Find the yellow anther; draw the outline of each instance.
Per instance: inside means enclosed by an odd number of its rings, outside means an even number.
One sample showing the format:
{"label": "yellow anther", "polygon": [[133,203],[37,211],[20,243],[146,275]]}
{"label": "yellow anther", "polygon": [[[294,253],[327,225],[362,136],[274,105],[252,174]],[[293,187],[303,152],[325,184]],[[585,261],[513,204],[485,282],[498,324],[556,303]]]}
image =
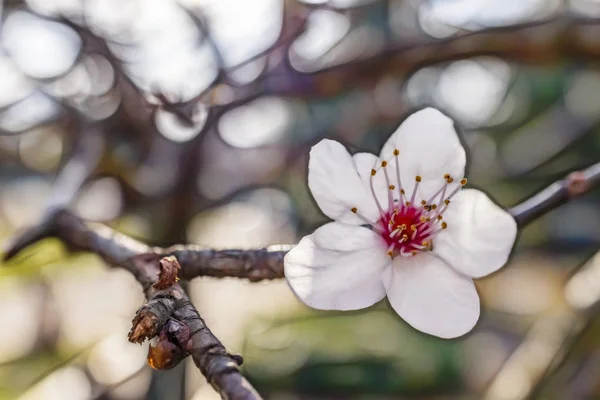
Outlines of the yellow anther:
{"label": "yellow anther", "polygon": [[445,205],[449,205],[451,201],[449,199],[445,199],[444,202]]}
{"label": "yellow anther", "polygon": [[430,206],[432,207],[430,208],[434,210],[437,209],[437,204],[433,204]]}
{"label": "yellow anther", "polygon": [[358,211],[356,207],[352,207],[354,208],[351,208],[351,210],[353,213],[357,213],[357,211]]}
{"label": "yellow anther", "polygon": [[404,189],[401,189],[400,192],[403,196],[405,193]]}
{"label": "yellow anther", "polygon": [[407,225],[405,224],[400,225],[399,227],[401,231],[406,229],[407,227]]}
{"label": "yellow anther", "polygon": [[442,222],[441,224],[441,228],[444,229],[448,228],[447,227],[447,223],[446,222]]}
{"label": "yellow anther", "polygon": [[438,220],[442,220],[443,218],[443,216],[442,215],[438,215],[437,218]]}
{"label": "yellow anther", "polygon": [[394,190],[395,188],[395,186],[393,185],[389,185],[388,189],[389,187],[389,190]]}
{"label": "yellow anther", "polygon": [[444,174],[443,178],[446,180],[449,180],[447,179],[451,178],[450,174]]}
{"label": "yellow anther", "polygon": [[405,202],[406,206],[410,206],[411,204],[411,202],[406,202],[406,204]]}
{"label": "yellow anther", "polygon": [[382,161],[381,165],[382,167],[386,167],[387,165],[387,161]]}
{"label": "yellow anther", "polygon": [[426,205],[428,203],[424,200],[422,200],[421,203],[422,205]]}
{"label": "yellow anther", "polygon": [[396,148],[393,152],[394,157],[395,156],[398,156],[400,153],[401,152],[397,149]]}
{"label": "yellow anther", "polygon": [[417,175],[415,178],[416,182],[421,182],[422,178],[422,177]]}
{"label": "yellow anther", "polygon": [[455,180],[451,177],[450,177],[446,180],[447,183],[451,183]]}
{"label": "yellow anther", "polygon": [[429,242],[427,241],[423,241],[421,244],[421,245],[426,247],[429,246]]}
{"label": "yellow anther", "polygon": [[402,236],[402,240],[405,241],[409,240],[408,239],[408,235],[407,234],[403,234]]}
{"label": "yellow anther", "polygon": [[394,209],[392,213],[392,215],[396,215],[398,213],[398,209]]}
{"label": "yellow anther", "polygon": [[376,175],[376,171],[377,170],[373,169],[371,171],[371,176],[375,176]]}
{"label": "yellow anther", "polygon": [[420,219],[421,222],[426,222],[427,220],[428,219],[424,216],[421,216]]}
{"label": "yellow anther", "polygon": [[412,224],[414,225],[411,225],[410,229],[412,230],[410,231],[416,231],[417,229],[416,225]]}
{"label": "yellow anther", "polygon": [[392,251],[388,251],[387,254],[389,257],[393,258],[393,252]]}
{"label": "yellow anther", "polygon": [[468,179],[464,178],[462,180],[461,178],[460,184],[463,186],[467,184],[467,180]]}
{"label": "yellow anther", "polygon": [[414,257],[418,252],[416,250],[412,250],[411,253]]}

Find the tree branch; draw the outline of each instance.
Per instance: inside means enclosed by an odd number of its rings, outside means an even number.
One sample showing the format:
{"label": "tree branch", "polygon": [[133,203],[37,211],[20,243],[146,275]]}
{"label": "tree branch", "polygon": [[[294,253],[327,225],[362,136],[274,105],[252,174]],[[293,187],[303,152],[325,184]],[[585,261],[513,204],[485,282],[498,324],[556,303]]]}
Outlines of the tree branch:
{"label": "tree branch", "polygon": [[567,177],[552,184],[528,199],[510,209],[510,213],[521,227],[526,225],[550,211],[558,207],[572,199],[586,193],[600,184],[600,163],[597,163],[584,170],[571,173]]}
{"label": "tree branch", "polygon": [[172,255],[176,257],[182,266],[181,279],[188,280],[201,276],[245,278],[253,282],[283,278],[283,259],[285,255],[295,245],[276,245],[261,249],[245,250],[232,249],[228,250],[215,250],[193,245],[179,245],[164,249],[157,249],[157,251],[165,255]]}
{"label": "tree branch", "polygon": [[[56,236],[74,250],[90,251],[99,255],[109,264],[124,268],[131,272],[142,285],[148,301],[136,314],[130,334],[130,341],[139,342],[155,336],[159,336],[159,342],[149,350],[149,363],[157,369],[172,368],[189,354],[208,381],[224,399],[262,399],[241,374],[238,367],[241,363],[241,357],[229,354],[221,343],[212,333],[191,303],[180,285],[174,282],[171,268],[178,268],[166,265],[177,261],[172,258],[162,259],[153,249],[124,235],[120,234],[101,224],[87,224],[79,218],[63,210],[55,210],[41,224],[29,229],[10,243],[4,258],[8,260],[26,247],[45,237]],[[157,290],[168,284],[169,280],[173,284],[165,290]]]}

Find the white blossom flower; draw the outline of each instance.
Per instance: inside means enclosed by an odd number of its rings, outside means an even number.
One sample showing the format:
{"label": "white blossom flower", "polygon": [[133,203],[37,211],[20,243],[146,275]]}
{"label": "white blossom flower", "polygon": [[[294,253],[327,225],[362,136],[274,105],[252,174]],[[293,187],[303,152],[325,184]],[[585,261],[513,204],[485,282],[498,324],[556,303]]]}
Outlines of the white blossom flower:
{"label": "white blossom flower", "polygon": [[467,181],[464,177],[466,156],[453,125],[453,121],[435,109],[428,108],[415,113],[405,120],[384,145],[379,157],[368,153],[349,154],[343,145],[333,140],[323,140],[313,147],[310,153],[308,180],[309,187],[320,209],[333,220],[302,239],[284,258],[285,275],[293,291],[309,307],[327,310],[355,310],[371,306],[387,296],[391,305],[404,320],[420,331],[443,338],[454,338],[469,332],[478,321],[480,309],[478,295],[472,279],[482,277],[496,271],[506,263],[516,237],[517,229],[515,220],[480,191],[462,188]]}

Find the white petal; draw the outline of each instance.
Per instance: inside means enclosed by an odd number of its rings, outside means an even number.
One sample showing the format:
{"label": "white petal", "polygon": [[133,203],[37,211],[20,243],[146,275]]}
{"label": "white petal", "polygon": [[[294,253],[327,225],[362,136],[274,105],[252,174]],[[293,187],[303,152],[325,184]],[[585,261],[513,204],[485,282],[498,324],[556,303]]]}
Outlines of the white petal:
{"label": "white petal", "polygon": [[[369,153],[357,153],[352,156],[358,173],[362,181],[364,187],[367,192],[371,193],[371,200],[375,206],[375,199],[372,195],[370,183],[372,177],[373,179],[373,188],[374,190],[380,205],[384,211],[387,211],[389,207],[389,202],[388,193],[392,193],[392,200],[398,199],[399,195],[398,189],[390,191],[386,180],[384,171],[381,165],[381,160],[376,155]],[[395,185],[396,181],[395,174],[395,170],[390,170],[389,165],[387,168],[389,183]],[[378,170],[374,177],[371,176],[371,172],[372,168]]]}
{"label": "white petal", "polygon": [[424,180],[439,179],[448,174],[457,179],[463,178],[466,159],[465,151],[454,128],[453,121],[436,109],[426,108],[411,115],[404,121],[383,146],[380,157],[394,163],[393,151],[397,148],[400,152],[399,159],[402,178],[404,188],[412,190],[415,176],[420,175]]}
{"label": "white petal", "polygon": [[333,219],[341,222],[361,225],[365,223],[350,210],[354,207],[358,208],[359,213],[373,222],[377,221],[380,215],[370,192],[366,190],[358,173],[352,157],[347,151],[344,146],[335,141],[324,139],[311,149],[309,161],[308,184],[312,194],[323,213]]}
{"label": "white petal", "polygon": [[383,299],[385,291],[381,278],[382,272],[390,262],[383,240],[375,233],[368,228],[344,225],[333,221],[321,227],[312,234],[303,238],[284,258],[284,270],[287,281],[297,296],[310,307],[327,310],[353,310],[365,308]]}
{"label": "white petal", "polygon": [[453,338],[464,335],[472,329],[478,320],[480,308],[478,295],[471,279],[460,274],[430,253],[421,253],[413,257],[395,257],[392,267],[385,274],[389,280],[386,284],[387,295],[391,305],[398,314],[409,324],[420,331],[443,338]]}
{"label": "white petal", "polygon": [[497,205],[484,193],[474,189],[463,189],[452,201],[443,217],[449,226],[434,239],[433,251],[456,270],[475,278],[484,276],[494,272],[500,268],[506,263],[516,238],[517,230],[517,224],[513,217]]}

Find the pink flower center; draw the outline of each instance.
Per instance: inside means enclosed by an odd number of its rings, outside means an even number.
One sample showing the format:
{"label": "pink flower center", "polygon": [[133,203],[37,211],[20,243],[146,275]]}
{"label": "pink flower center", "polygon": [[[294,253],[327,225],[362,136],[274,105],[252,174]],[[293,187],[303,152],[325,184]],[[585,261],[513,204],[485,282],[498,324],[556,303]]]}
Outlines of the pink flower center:
{"label": "pink flower center", "polygon": [[388,247],[388,255],[393,256],[399,254],[406,256],[431,248],[431,240],[440,228],[435,219],[432,222],[425,209],[412,206],[407,206],[403,205],[393,209],[392,212],[386,212],[376,225],[380,230],[380,234]]}
{"label": "pink flower center", "polygon": [[[387,254],[392,258],[399,255],[407,257],[415,255],[422,251],[428,251],[432,249],[434,237],[449,225],[443,219],[443,215],[451,203],[451,200],[468,181],[464,178],[460,180],[460,184],[447,195],[448,189],[455,180],[448,174],[443,175],[444,182],[441,186],[429,200],[422,200],[419,204],[415,204],[420,183],[423,179],[419,176],[415,176],[411,197],[408,196],[402,186],[398,159],[400,152],[394,149],[397,185],[391,184],[387,169],[389,165],[387,161],[382,161],[380,167],[371,170],[370,187],[375,202],[380,213],[380,219],[374,223],[363,217],[355,206],[351,211],[366,222],[375,232],[379,233],[387,247]],[[379,170],[383,170],[388,190],[388,203],[387,208],[383,208],[378,199],[374,187],[374,178]],[[394,200],[394,195],[397,189],[398,198]]]}

